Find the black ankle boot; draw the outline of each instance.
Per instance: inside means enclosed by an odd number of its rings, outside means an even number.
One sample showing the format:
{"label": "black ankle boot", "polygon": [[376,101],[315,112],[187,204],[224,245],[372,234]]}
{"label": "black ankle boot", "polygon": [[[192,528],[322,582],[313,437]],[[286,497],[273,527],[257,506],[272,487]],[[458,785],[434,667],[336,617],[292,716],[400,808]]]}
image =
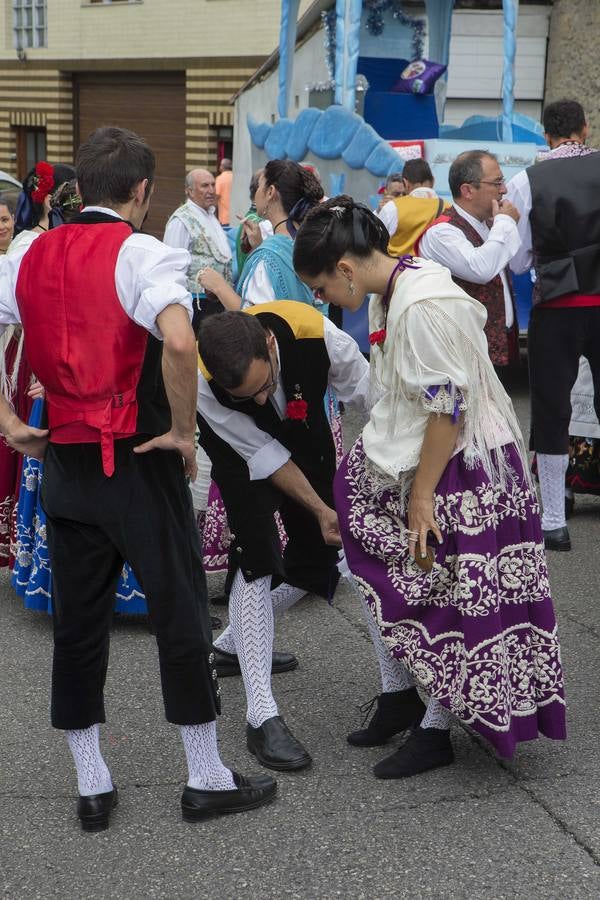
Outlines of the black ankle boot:
{"label": "black ankle boot", "polygon": [[404,744],[393,754],[385,758],[374,766],[373,771],[376,777],[382,779],[399,779],[413,776],[429,770],[451,764],[454,760],[454,755],[451,743],[449,730],[444,730],[433,728],[423,729],[417,726],[412,732]]}
{"label": "black ankle boot", "polygon": [[419,698],[416,687],[401,691],[381,694],[362,709],[366,709],[365,723],[376,700],[377,708],[367,727],[353,732],[347,736],[347,742],[354,746],[366,747],[383,745],[394,735],[399,733],[420,722],[425,712],[426,707]]}

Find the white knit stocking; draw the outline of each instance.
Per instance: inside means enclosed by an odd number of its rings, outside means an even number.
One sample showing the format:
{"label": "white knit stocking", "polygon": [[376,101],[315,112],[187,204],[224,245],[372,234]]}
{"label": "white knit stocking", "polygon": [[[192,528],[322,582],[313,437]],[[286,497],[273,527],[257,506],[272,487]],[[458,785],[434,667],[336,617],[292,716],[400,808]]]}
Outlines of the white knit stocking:
{"label": "white knit stocking", "polygon": [[542,529],[547,530],[554,530],[566,526],[565,509],[565,477],[568,466],[568,454],[538,454],[537,458],[538,474],[542,503]]}
{"label": "white knit stocking", "polygon": [[99,743],[99,725],[95,724],[85,729],[66,730],[65,734],[76,766],[78,781],[78,788],[80,796],[88,796],[110,792],[113,788],[110,772],[101,754]]}
{"label": "white knit stocking", "polygon": [[229,603],[230,624],[237,652],[247,697],[247,719],[250,725],[257,729],[265,720],[278,715],[278,709],[271,690],[271,673],[274,627],[274,618],[270,587],[271,576],[265,576],[248,583],[244,579],[242,573],[238,570],[232,584]]}
{"label": "white knit stocking", "polygon": [[221,761],[217,745],[216,722],[212,721],[204,724],[180,726],[189,772],[188,786],[201,790],[233,790],[236,786],[231,772]]}
{"label": "white knit stocking", "polygon": [[360,591],[352,575],[347,571],[346,576],[351,586],[360,600],[368,630],[374,647],[379,665],[382,685],[382,693],[389,693],[406,690],[415,686],[416,682],[402,663],[393,657],[385,644],[365,598]]}
{"label": "white knit stocking", "polygon": [[432,728],[440,730],[446,730],[450,729],[453,719],[452,715],[438,700],[431,698],[428,703],[425,714],[420,724],[421,729]]}
{"label": "white knit stocking", "polygon": [[[282,612],[290,608],[304,596],[306,595],[307,591],[301,588],[294,587],[286,583],[282,583],[278,587],[271,591],[271,598],[274,614],[278,615]],[[228,626],[215,641],[214,645],[220,650],[227,653],[233,654],[237,653],[235,641],[231,627],[232,626]]]}

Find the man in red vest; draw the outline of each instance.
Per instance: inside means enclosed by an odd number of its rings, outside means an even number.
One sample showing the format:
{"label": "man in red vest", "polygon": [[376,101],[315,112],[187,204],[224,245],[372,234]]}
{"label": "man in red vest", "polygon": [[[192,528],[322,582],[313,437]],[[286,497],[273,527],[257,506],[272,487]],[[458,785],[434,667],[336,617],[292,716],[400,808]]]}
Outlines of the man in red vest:
{"label": "man in red vest", "polygon": [[433,260],[449,268],[455,281],[471,296],[480,301],[487,309],[488,317],[485,330],[492,362],[497,366],[505,366],[518,360],[518,325],[507,265],[520,248],[520,239],[517,228],[519,214],[516,208],[503,198],[506,193],[505,181],[495,156],[486,151],[473,150],[460,154],[451,165],[448,180],[453,199],[453,206],[428,227],[418,242],[417,255]]}
{"label": "man in red vest", "polygon": [[267,776],[244,778],[224,767],[218,754],[215,721],[219,703],[200,544],[185,476],[195,477],[195,416],[197,385],[197,349],[190,322],[192,307],[185,276],[191,258],[186,251],[172,249],[138,231],[147,215],[153,187],[155,162],[151,149],[136,135],[120,128],[101,128],[80,146],[77,161],[78,182],[85,209],[69,223],[40,236],[27,251],[3,258],[0,265],[0,327],[20,321],[23,325],[27,358],[46,391],[48,432],[30,428],[18,420],[4,399],[0,399],[0,429],[13,448],[45,460],[42,500],[47,516],[48,542],[53,575],[54,633],[51,716],[54,727],[65,730],[77,770],[79,792],[78,813],[84,831],[105,829],[118,796],[99,746],[99,724],[105,721],[103,696],[114,593],[124,559],[128,559],[145,593],[157,640],[166,719],[180,726],[189,768],[189,779],[182,796],[182,813],[187,820],[256,807],[274,796],[276,783]]}

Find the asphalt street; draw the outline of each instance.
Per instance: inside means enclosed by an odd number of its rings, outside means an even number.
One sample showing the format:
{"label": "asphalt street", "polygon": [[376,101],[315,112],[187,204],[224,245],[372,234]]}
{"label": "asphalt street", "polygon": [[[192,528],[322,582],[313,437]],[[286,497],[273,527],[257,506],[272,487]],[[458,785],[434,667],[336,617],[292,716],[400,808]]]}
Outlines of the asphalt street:
{"label": "asphalt street", "polygon": [[[361,723],[358,705],[378,693],[378,671],[358,605],[345,586],[339,588],[333,605],[308,597],[278,620],[276,647],[298,653],[300,669],[276,677],[275,689],[281,713],[314,755],[312,770],[279,776],[279,797],[270,807],[201,824],[183,824],[178,803],[185,776],[185,762],[178,729],[164,722],[154,641],[144,620],[121,619],[114,625],[107,693],[108,723],[103,729],[103,747],[121,798],[108,832],[83,835],[75,817],[76,779],[66,741],[48,723],[51,623],[46,615],[24,610],[10,587],[7,573],[0,575],[0,896],[17,900],[103,898],[390,898],[598,898],[600,894],[600,721],[599,717],[600,613],[598,608],[600,500],[581,498],[570,524],[573,552],[549,555],[551,578],[561,633],[567,686],[569,740],[561,745],[544,739],[522,746],[512,762],[500,761],[481,740],[457,726],[453,731],[456,765],[405,781],[381,783],[372,776],[371,767],[391,749],[358,750],[346,744],[345,734]],[[240,678],[222,680],[224,710],[218,726],[222,758],[239,772],[257,771],[257,764],[244,748],[244,692]],[[526,428],[527,390],[522,378],[510,388]],[[349,438],[361,424],[348,413],[345,424]],[[222,579],[212,578],[211,593],[216,594]]]}

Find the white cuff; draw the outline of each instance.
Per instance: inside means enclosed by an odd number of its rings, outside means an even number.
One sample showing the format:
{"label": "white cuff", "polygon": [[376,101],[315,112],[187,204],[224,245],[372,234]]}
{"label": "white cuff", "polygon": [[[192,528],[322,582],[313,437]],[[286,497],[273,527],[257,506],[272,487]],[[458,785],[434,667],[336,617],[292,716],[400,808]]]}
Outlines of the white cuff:
{"label": "white cuff", "polygon": [[271,476],[291,458],[291,453],[274,438],[253,455],[247,462],[251,481],[265,479]]}

